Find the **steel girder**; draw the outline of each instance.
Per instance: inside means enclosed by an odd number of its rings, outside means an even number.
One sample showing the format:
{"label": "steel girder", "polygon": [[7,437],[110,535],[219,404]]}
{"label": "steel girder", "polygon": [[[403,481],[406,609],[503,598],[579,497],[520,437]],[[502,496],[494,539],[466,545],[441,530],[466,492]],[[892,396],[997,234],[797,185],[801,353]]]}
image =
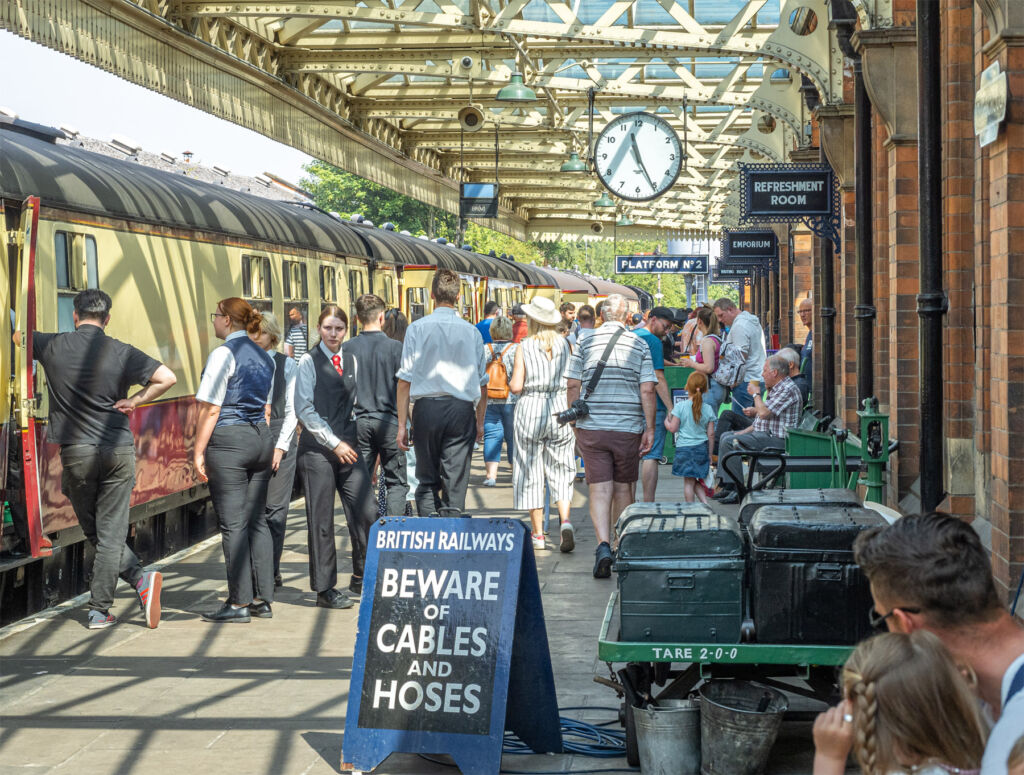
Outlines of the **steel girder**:
{"label": "steel girder", "polygon": [[[528,220],[542,215],[548,227],[560,218],[602,217],[578,212],[579,202],[598,194],[596,181],[584,175],[564,182],[555,172],[569,150],[586,151],[587,91],[595,88],[595,131],[622,110],[644,109],[664,115],[685,138],[689,166],[674,189],[657,202],[628,208],[632,217],[659,219],[665,229],[718,228],[726,188],[735,178],[737,160],[781,161],[806,139],[810,117],[800,90],[801,74],[812,80],[824,104],[842,101],[842,57],[828,23],[828,0],[783,0],[776,22],[764,23],[777,0],[748,0],[733,18],[701,22],[704,0],[654,0],[656,6],[636,0],[583,0],[574,6],[559,0],[322,0],[318,2],[196,2],[189,0],[85,0],[57,3],[40,0],[0,0],[0,26],[278,139],[400,191],[452,209],[457,178],[483,180],[493,173],[493,131],[460,136],[457,111],[472,101],[500,131],[501,168],[519,169],[529,157],[535,177],[515,181],[503,172],[503,230],[523,235]],[[494,100],[512,71],[520,71],[541,99],[529,105],[510,107]],[[853,0],[863,24],[891,25],[891,0]],[[201,79],[182,60],[158,48],[170,48],[212,69]],[[254,88],[224,92],[215,71],[224,72]],[[150,39],[122,52],[125,28]],[[321,127],[291,128],[292,114]]]}

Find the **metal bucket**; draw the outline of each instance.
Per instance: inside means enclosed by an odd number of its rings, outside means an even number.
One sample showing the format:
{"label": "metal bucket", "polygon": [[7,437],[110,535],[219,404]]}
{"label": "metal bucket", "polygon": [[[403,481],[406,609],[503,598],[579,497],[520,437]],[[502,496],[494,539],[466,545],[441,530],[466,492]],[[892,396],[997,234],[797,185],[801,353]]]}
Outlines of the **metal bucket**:
{"label": "metal bucket", "polygon": [[701,719],[701,775],[761,775],[765,770],[771,749],[777,737],[784,713],[788,708],[788,701],[782,693],[770,688],[738,680],[726,680],[705,683],[700,690],[702,708]]}
{"label": "metal bucket", "polygon": [[641,771],[645,775],[699,775],[701,758],[700,726],[700,706],[698,700],[660,700],[657,706],[646,708],[632,707],[635,724]]}

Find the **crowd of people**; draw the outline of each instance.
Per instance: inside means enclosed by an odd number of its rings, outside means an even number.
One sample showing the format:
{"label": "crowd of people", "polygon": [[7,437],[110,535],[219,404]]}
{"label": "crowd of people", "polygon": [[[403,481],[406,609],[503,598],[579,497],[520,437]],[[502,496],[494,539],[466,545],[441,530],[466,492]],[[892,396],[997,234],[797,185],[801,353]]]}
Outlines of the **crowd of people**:
{"label": "crowd of people", "polygon": [[[509,311],[490,305],[476,325],[458,315],[459,275],[439,268],[432,282],[433,313],[411,323],[372,293],[354,301],[360,334],[349,339],[349,315],[336,305],[325,306],[317,318],[315,344],[309,348],[302,311],[291,309],[287,334],[271,312],[260,312],[240,298],[223,298],[209,317],[221,344],[209,354],[198,390],[193,463],[198,477],[207,481],[220,529],[228,592],[221,607],[202,616],[208,622],[241,622],[272,617],[293,478],[300,475],[305,495],[310,586],[319,607],[350,608],[361,594],[368,532],[379,511],[372,479],[381,483],[384,514],[406,514],[412,499],[419,516],[464,516],[473,448],[482,442],[486,486],[494,486],[503,449],[512,467],[513,507],[528,513],[534,550],[546,549],[545,509],[553,500],[558,512],[560,550],[573,551],[576,537],[569,515],[578,450],[589,490],[589,513],[597,536],[593,576],[607,579],[613,564],[613,522],[638,493],[653,501],[665,433],[675,433],[674,474],[684,478],[685,499],[707,501],[706,483],[715,454],[775,445],[798,421],[808,399],[811,342],[768,355],[759,321],[726,298],[685,315],[660,306],[635,323],[623,296],[611,295],[595,309],[536,298]],[[861,533],[854,546],[855,560],[870,581],[873,626],[890,630],[859,644],[842,672],[843,701],[815,722],[815,775],[839,775],[851,752],[866,775],[892,772],[1024,774],[1024,630],[999,601],[986,551],[968,523],[934,512]],[[118,576],[134,587],[149,628],[159,624],[162,576],[143,567],[126,542],[135,457],[129,417],[137,407],[160,397],[177,382],[172,370],[138,349],[105,335],[112,311],[109,295],[89,289],[74,297],[74,332],[34,335],[34,356],[46,370],[51,400],[49,439],[60,445],[64,490],[95,553],[87,625],[98,630],[117,623],[111,609]],[[352,571],[346,589],[339,589],[334,518],[340,498],[350,540]],[[682,399],[673,403],[663,369],[678,353],[681,364],[693,367]],[[743,473],[737,456],[719,466],[735,482]],[[736,489],[723,482],[716,497],[734,501]]]}

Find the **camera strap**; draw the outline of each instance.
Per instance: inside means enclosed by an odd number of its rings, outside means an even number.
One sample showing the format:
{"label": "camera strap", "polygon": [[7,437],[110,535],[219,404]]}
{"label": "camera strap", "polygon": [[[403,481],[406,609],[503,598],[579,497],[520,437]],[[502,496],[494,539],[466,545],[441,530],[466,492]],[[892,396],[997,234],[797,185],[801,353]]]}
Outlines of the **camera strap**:
{"label": "camera strap", "polygon": [[620,328],[611,336],[595,369],[585,388],[583,396],[585,401],[592,394],[606,366],[611,353],[616,343],[623,333],[625,333],[625,328]]}

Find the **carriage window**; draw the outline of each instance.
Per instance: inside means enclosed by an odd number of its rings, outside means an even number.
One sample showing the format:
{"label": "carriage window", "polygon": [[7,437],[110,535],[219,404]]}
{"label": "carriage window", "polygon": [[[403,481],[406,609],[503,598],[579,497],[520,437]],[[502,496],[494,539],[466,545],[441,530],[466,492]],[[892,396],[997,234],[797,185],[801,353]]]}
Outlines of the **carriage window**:
{"label": "carriage window", "polygon": [[308,289],[306,265],[299,262],[289,261],[283,261],[283,294],[286,299],[304,299],[308,298]]}
{"label": "carriage window", "polygon": [[469,283],[463,280],[461,284],[461,304],[462,316],[467,320],[472,321],[473,313],[473,293],[472,288]]}
{"label": "carriage window", "polygon": [[350,298],[349,322],[350,324],[350,337],[355,336],[359,333],[360,327],[356,312],[355,303],[358,298],[365,294],[364,278],[360,270],[350,269],[348,275]]}
{"label": "carriage window", "polygon": [[320,294],[322,302],[327,303],[333,303],[337,301],[336,288],[336,271],[334,267],[322,266],[320,269]]}
{"label": "carriage window", "polygon": [[410,323],[425,316],[426,309],[426,290],[423,288],[407,288],[407,295],[408,319]]}
{"label": "carriage window", "polygon": [[255,309],[261,312],[272,311],[272,283],[270,257],[242,255],[242,279],[243,297]]}
{"label": "carriage window", "polygon": [[395,296],[393,286],[393,278],[389,275],[384,275],[381,291],[381,296],[385,302],[387,307],[391,308],[395,306],[394,300]]}
{"label": "carriage window", "polygon": [[98,288],[98,266],[96,242],[92,236],[67,232],[55,232],[55,255],[57,295],[58,331],[69,332],[74,330],[73,307],[74,296],[80,291],[89,288]]}

